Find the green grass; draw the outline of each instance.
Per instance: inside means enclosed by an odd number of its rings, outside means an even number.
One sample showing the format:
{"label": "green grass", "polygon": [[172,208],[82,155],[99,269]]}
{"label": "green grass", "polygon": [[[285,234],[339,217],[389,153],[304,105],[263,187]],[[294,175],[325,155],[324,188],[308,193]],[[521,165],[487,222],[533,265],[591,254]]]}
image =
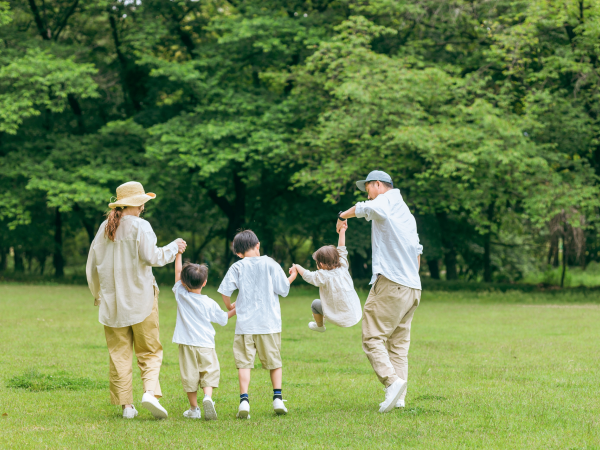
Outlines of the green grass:
{"label": "green grass", "polygon": [[[383,416],[376,412],[384,393],[361,349],[360,325],[346,330],[331,326],[325,334],[312,333],[307,327],[314,291],[300,289],[282,301],[284,380],[284,394],[290,414],[276,417],[271,410],[271,388],[267,371],[255,369],[251,386],[252,420],[240,422],[234,418],[238,402],[237,378],[231,350],[235,321],[224,328],[217,327],[217,347],[222,371],[221,386],[214,395],[220,420],[213,422],[183,420],[182,413],[188,406],[179,378],[176,344],[170,343],[175,323],[176,306],[169,287],[162,288],[160,300],[161,336],[165,351],[161,379],[164,396],[162,403],[170,413],[169,419],[157,422],[142,408],[136,420],[122,421],[120,410],[110,404],[107,386],[108,360],[103,330],[85,286],[29,286],[0,284],[0,448],[280,448],[285,450],[300,448],[557,448],[600,448],[600,360],[599,356],[600,312],[596,294],[571,293],[425,292],[413,323],[407,408]],[[134,368],[134,385],[138,408],[142,390],[138,369]]]}

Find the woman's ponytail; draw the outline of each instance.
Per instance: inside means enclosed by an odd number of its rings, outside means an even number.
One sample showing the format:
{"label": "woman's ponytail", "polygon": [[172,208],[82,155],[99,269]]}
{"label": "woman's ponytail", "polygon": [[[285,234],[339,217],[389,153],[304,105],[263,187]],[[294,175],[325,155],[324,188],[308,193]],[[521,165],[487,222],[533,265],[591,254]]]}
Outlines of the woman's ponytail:
{"label": "woman's ponytail", "polygon": [[117,229],[119,225],[122,214],[124,208],[120,207],[115,208],[110,210],[106,215],[108,222],[105,229],[105,236],[109,239],[114,242]]}

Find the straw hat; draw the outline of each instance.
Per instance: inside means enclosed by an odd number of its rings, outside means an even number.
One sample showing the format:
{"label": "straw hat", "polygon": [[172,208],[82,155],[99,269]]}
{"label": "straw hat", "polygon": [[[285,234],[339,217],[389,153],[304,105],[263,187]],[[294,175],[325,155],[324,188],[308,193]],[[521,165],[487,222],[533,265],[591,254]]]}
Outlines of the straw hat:
{"label": "straw hat", "polygon": [[116,201],[107,205],[112,209],[118,207],[124,207],[131,206],[135,207],[143,205],[148,201],[155,198],[157,194],[151,193],[145,193],[144,189],[141,183],[133,181],[130,181],[118,187],[116,191],[117,195]]}

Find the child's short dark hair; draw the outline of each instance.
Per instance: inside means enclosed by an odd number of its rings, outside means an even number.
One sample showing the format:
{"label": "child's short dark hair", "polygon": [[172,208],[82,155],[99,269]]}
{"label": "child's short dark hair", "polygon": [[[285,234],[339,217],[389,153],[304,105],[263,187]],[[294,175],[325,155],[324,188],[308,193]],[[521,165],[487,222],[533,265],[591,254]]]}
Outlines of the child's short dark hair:
{"label": "child's short dark hair", "polygon": [[259,242],[258,238],[254,232],[250,230],[245,230],[236,234],[233,240],[233,250],[235,254],[244,254],[248,251],[255,247]]}
{"label": "child's short dark hair", "polygon": [[192,289],[196,289],[201,288],[207,279],[208,271],[208,267],[203,264],[197,264],[186,262],[183,266],[180,277],[182,282],[187,288]]}
{"label": "child's short dark hair", "polygon": [[332,270],[341,267],[340,259],[339,254],[335,246],[331,245],[327,245],[329,246],[324,246],[315,251],[312,256],[315,261],[320,264],[321,268],[327,270]]}

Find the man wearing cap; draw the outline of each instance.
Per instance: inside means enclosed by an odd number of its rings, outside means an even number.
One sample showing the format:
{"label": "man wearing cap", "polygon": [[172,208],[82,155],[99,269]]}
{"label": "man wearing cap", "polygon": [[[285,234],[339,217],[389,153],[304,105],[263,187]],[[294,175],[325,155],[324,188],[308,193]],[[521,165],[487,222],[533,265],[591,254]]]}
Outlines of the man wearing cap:
{"label": "man wearing cap", "polygon": [[102,223],[90,247],[86,270],[88,284],[99,310],[99,321],[103,324],[109,353],[110,402],[123,407],[123,418],[132,419],[139,414],[133,405],[132,372],[133,346],[135,351],[143,382],[144,392],[141,404],[156,418],[165,418],[169,415],[157,400],[162,396],[159,379],[163,350],[159,338],[158,296],[159,290],[152,272],[152,267],[160,267],[174,261],[177,253],[185,251],[186,243],[180,238],[161,248],[156,246],[157,238],[150,224],[139,217],[146,202],[157,197],[152,193],[146,193],[139,182],[129,182],[117,187],[117,200],[109,205],[110,211],[107,215],[107,220]]}
{"label": "man wearing cap", "polygon": [[380,405],[379,413],[389,412],[396,407],[404,407],[404,398],[406,393],[408,370],[408,353],[410,341],[410,326],[415,311],[419,304],[421,295],[421,286],[419,274],[420,258],[423,248],[420,244],[417,232],[416,221],[402,197],[399,189],[394,189],[391,177],[383,171],[376,170],[369,173],[366,180],[356,181],[357,187],[368,194],[368,201],[358,203],[348,210],[339,213],[337,225],[338,231],[347,219],[357,217],[372,222],[372,262],[373,276],[371,280],[372,287],[364,307],[362,330],[363,349],[380,381],[386,388],[385,400]]}

